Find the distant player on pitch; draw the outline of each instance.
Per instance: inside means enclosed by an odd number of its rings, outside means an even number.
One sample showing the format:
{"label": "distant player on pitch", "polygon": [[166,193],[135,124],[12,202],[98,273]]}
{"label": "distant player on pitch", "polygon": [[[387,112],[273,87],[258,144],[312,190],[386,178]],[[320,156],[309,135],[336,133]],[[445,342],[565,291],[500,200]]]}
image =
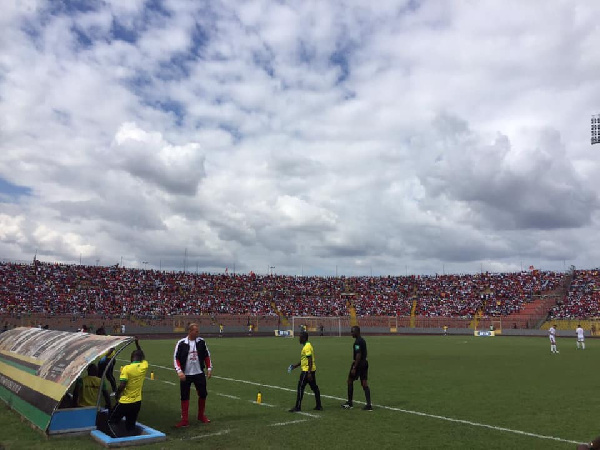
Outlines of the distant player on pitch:
{"label": "distant player on pitch", "polygon": [[548,335],[550,340],[551,348],[551,353],[556,354],[560,353],[557,349],[556,340],[556,325],[554,325],[550,327]]}
{"label": "distant player on pitch", "polygon": [[351,329],[352,337],[356,339],[353,345],[353,360],[347,380],[348,397],[348,401],[341,405],[343,409],[349,409],[353,408],[353,382],[360,378],[363,389],[365,393],[366,404],[363,408],[363,410],[373,411],[371,403],[370,389],[368,385],[368,372],[367,349],[366,341],[360,336],[360,327],[354,325]]}
{"label": "distant player on pitch", "polygon": [[584,331],[580,324],[579,324],[576,329],[577,339],[577,349],[581,349],[585,350],[585,340]]}

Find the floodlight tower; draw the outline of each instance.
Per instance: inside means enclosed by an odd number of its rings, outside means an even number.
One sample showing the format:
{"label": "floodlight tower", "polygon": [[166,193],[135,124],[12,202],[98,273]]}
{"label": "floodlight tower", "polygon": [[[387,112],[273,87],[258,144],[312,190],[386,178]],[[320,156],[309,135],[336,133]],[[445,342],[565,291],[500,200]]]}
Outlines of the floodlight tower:
{"label": "floodlight tower", "polygon": [[592,115],[591,120],[591,143],[592,145],[596,144],[600,144],[600,114],[595,114],[597,115]]}

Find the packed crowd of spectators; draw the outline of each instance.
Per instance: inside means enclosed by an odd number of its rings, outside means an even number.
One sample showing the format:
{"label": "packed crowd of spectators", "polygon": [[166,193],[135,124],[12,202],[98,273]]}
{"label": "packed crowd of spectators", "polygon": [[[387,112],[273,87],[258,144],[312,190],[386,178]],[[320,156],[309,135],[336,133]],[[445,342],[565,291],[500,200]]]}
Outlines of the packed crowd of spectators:
{"label": "packed crowd of spectators", "polygon": [[479,310],[484,317],[494,317],[507,316],[520,310],[522,306],[534,297],[544,293],[555,291],[563,283],[564,274],[555,272],[528,271],[516,273],[499,273],[495,274],[483,273],[472,275],[445,275],[441,277],[420,278],[417,283],[418,301],[416,314],[420,316],[435,317],[453,317],[472,318]]}
{"label": "packed crowd of spectators", "polygon": [[100,314],[108,318],[131,316],[155,318],[177,315],[223,314],[275,316],[279,310],[284,316],[347,316],[350,304],[354,306],[358,316],[409,316],[413,311],[418,316],[471,318],[478,312],[490,317],[505,316],[517,311],[534,296],[557,289],[565,279],[563,273],[531,271],[516,273],[461,275],[377,277],[331,277],[240,274],[201,274],[109,267],[50,264],[34,261],[33,264],[0,263],[0,315],[19,315],[31,313],[53,315],[73,315]]}
{"label": "packed crowd of spectators", "polygon": [[592,270],[574,270],[573,276],[569,290],[565,299],[552,308],[550,312],[550,317],[554,319],[574,319],[595,318],[600,316],[600,272],[597,268]]}

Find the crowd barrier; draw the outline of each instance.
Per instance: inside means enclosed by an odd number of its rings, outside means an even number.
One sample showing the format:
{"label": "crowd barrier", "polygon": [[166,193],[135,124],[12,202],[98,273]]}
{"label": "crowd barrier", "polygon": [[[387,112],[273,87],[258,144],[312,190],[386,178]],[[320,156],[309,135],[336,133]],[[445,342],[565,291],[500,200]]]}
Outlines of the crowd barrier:
{"label": "crowd barrier", "polygon": [[[163,334],[178,334],[185,333],[187,325],[192,322],[198,323],[202,334],[208,335],[273,335],[275,330],[292,329],[291,321],[274,316],[237,316],[231,315],[195,316],[147,317],[133,317],[129,316],[108,318],[96,315],[74,316],[23,315],[18,317],[8,316],[0,316],[0,331],[17,327],[38,327],[64,331],[78,331],[85,325],[90,333],[94,333],[102,326],[108,335]],[[357,317],[358,323],[364,333],[391,334],[430,334],[443,333],[444,328],[451,334],[468,334],[476,330],[502,329],[505,334],[517,334],[528,335],[530,330],[540,329],[539,318],[520,318],[516,320],[504,318],[484,318],[408,317],[373,316],[375,317]],[[336,317],[310,318],[303,323],[302,318],[295,318],[295,327],[306,326],[311,333],[328,335],[349,334],[351,323],[349,316]],[[575,328],[577,321],[552,321],[558,323],[558,329],[568,333]],[[542,328],[541,334],[548,333]]]}

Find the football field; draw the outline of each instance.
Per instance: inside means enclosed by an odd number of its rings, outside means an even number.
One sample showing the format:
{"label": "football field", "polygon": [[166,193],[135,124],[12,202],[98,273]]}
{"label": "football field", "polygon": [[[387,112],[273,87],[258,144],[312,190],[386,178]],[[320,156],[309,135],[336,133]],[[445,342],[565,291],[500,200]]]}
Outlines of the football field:
{"label": "football field", "polygon": [[[294,404],[299,371],[287,372],[288,365],[299,361],[301,346],[296,338],[207,338],[214,365],[214,374],[208,383],[207,415],[213,422],[205,425],[195,421],[197,407],[194,396],[190,404],[190,428],[174,429],[180,415],[178,379],[172,367],[174,340],[140,340],[155,379],[145,381],[140,421],[166,433],[167,441],[144,448],[187,448],[194,446],[219,449],[344,448],[461,449],[574,449],[576,442],[586,441],[600,434],[597,409],[598,375],[600,367],[596,342],[588,339],[586,351],[576,350],[575,339],[558,339],[559,355],[551,355],[547,338],[447,336],[365,336],[369,354],[369,375],[374,411],[363,411],[364,394],[358,381],[354,388],[355,407],[351,411],[339,408],[346,398],[346,378],[352,358],[352,337],[313,337],[309,339],[315,348],[318,384],[322,393],[324,411],[313,411],[314,398],[308,385],[301,414],[287,412]],[[47,438],[32,429],[3,404],[0,413],[0,449],[99,448],[89,437]],[[262,404],[255,404],[258,391],[262,393]]]}

